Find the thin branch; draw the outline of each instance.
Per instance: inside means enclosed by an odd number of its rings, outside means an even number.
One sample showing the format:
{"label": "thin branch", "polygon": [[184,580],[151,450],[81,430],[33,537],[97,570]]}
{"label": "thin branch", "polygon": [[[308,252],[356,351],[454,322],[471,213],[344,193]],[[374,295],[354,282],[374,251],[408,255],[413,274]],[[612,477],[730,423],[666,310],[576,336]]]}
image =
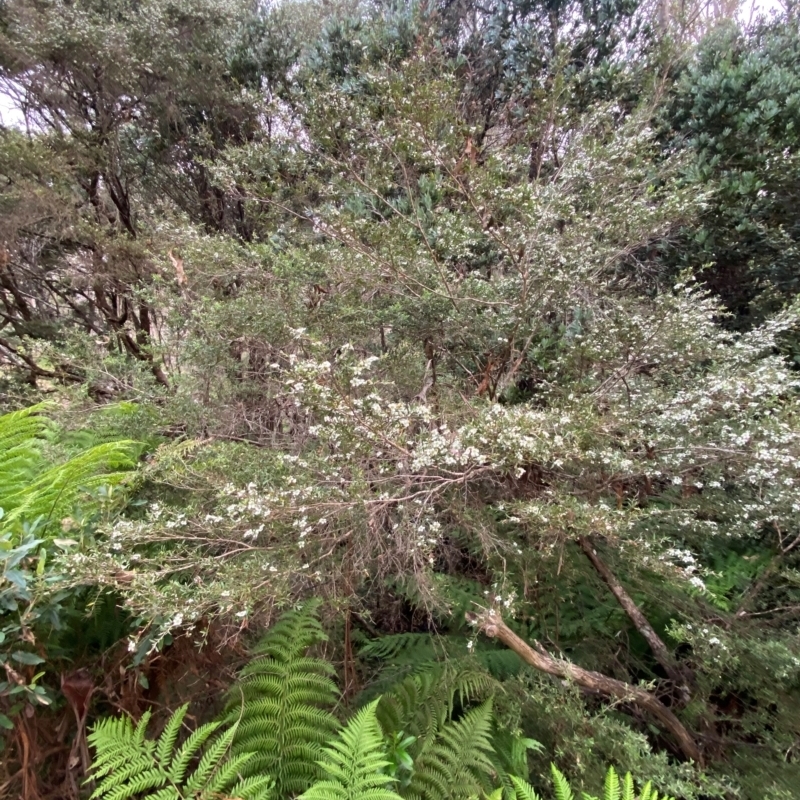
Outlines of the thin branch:
{"label": "thin branch", "polygon": [[657,634],[641,610],[611,570],[599,556],[588,537],[579,537],[577,542],[597,572],[606,584],[636,628],[648,643],[653,654],[668,676],[679,688],[684,702],[689,702],[691,695],[686,679],[663,640]]}

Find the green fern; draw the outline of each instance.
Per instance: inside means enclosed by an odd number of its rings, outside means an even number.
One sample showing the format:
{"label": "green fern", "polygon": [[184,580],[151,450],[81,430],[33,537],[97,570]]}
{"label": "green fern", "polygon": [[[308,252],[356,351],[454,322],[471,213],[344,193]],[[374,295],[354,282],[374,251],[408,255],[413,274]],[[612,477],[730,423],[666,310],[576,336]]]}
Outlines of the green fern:
{"label": "green fern", "polygon": [[510,776],[510,781],[511,781],[514,793],[512,796],[515,800],[542,800],[530,784],[523,780],[515,776]]}
{"label": "green fern", "polygon": [[316,783],[301,796],[300,800],[401,800],[399,795],[386,787],[393,779],[383,771],[390,764],[384,749],[382,733],[376,718],[377,699],[360,710],[340,733],[337,739],[328,747],[324,748],[324,756],[319,765],[327,777]]}
{"label": "green fern", "polygon": [[[622,788],[617,774],[613,767],[610,767],[606,774],[604,786],[604,800],[621,800]],[[632,798],[628,798],[628,800],[632,800]]]}
{"label": "green fern", "polygon": [[40,404],[0,416],[0,505],[4,512],[3,525],[8,530],[15,531],[23,521],[45,520],[45,526],[38,531],[43,531],[50,520],[58,520],[72,511],[77,498],[100,487],[119,484],[136,464],[141,445],[131,441],[108,442],[94,446],[60,464],[48,466],[41,451],[47,438],[52,438],[55,432],[54,424],[43,415],[46,405]]}
{"label": "green fern", "polygon": [[[652,787],[652,783],[648,781],[637,796],[635,792],[634,780],[630,772],[626,773],[621,783],[615,770],[612,765],[608,771],[606,777],[603,800],[659,800],[658,792]],[[660,800],[675,800],[674,798],[664,795]],[[591,800],[588,796],[584,794],[584,800]]]}
{"label": "green fern", "polygon": [[460,720],[447,722],[437,731],[435,736],[429,736],[421,752],[415,759],[412,777],[408,787],[403,790],[403,796],[412,800],[454,800],[480,793],[488,787],[494,772],[491,732],[493,723],[491,699],[467,712]]}
{"label": "green fern", "polygon": [[196,730],[177,748],[179,733],[188,708],[185,704],[173,714],[157,740],[147,739],[146,732],[151,716],[147,711],[135,727],[128,717],[103,719],[94,726],[87,739],[96,751],[91,773],[98,786],[91,796],[92,800],[126,800],[146,797],[152,800],[210,800],[224,795],[242,800],[268,800],[273,781],[267,776],[241,778],[241,771],[255,754],[245,753],[229,756],[230,746],[236,731],[235,726],[215,736],[222,723],[217,722],[207,723]]}
{"label": "green fern", "polygon": [[567,779],[555,765],[551,765],[551,770],[553,782],[554,792],[556,800],[574,800],[574,795]]}
{"label": "green fern", "polygon": [[42,459],[41,449],[45,436],[53,430],[53,425],[42,413],[46,407],[44,403],[0,416],[0,503],[6,511],[11,510],[6,498],[23,490],[41,469]]}
{"label": "green fern", "polygon": [[436,732],[450,719],[456,706],[466,706],[470,701],[487,696],[495,689],[495,683],[485,672],[468,667],[433,663],[397,684],[380,699],[376,715],[386,735],[401,731],[414,736],[422,741]]}
{"label": "green fern", "polygon": [[338,691],[331,677],[335,672],[329,662],[306,655],[310,647],[326,639],[317,616],[318,603],[312,602],[298,610],[284,614],[255,648],[256,658],[241,672],[238,684],[229,692],[225,720],[231,723],[240,719],[233,742],[232,753],[255,752],[256,756],[248,763],[244,775],[269,774],[274,778],[278,797],[293,796],[305,791],[320,775],[317,763],[321,750],[338,728],[338,722],[331,712],[338,698]]}
{"label": "green fern", "polygon": [[528,774],[528,753],[532,750],[538,752],[543,750],[542,745],[535,740],[521,736],[516,732],[495,723],[493,726],[492,743],[495,755],[493,761],[498,779],[502,785],[502,793],[506,800],[515,800],[516,794],[514,776]]}
{"label": "green fern", "polygon": [[[659,800],[658,794],[649,782],[643,787],[640,793],[636,796],[634,781],[629,771],[621,781],[616,771],[612,765],[607,771],[604,783],[602,800]],[[576,800],[568,780],[555,765],[551,765],[551,770],[555,800]],[[514,789],[513,800],[541,800],[533,788],[526,781],[511,775],[510,779]],[[601,800],[597,796],[582,792],[582,800]],[[664,795],[660,800],[674,800],[674,798]]]}
{"label": "green fern", "polygon": [[445,798],[466,797],[487,787],[489,776],[503,773],[492,744],[493,722],[490,699],[477,708],[467,711],[457,722],[452,718],[478,700],[490,697],[497,683],[484,671],[468,665],[447,663],[433,663],[397,684],[379,700],[376,715],[386,737],[393,736],[401,732],[416,739],[409,749],[414,765],[409,784],[397,790],[405,797],[438,800]]}
{"label": "green fern", "polygon": [[[464,660],[470,639],[464,634],[399,633],[380,637],[367,642],[359,651],[359,658],[379,662],[381,666],[381,679],[387,677],[394,682],[402,675],[413,672],[449,658]],[[472,642],[472,660],[477,663],[496,679],[503,680],[518,674],[525,664],[515,652],[486,641]]]}
{"label": "green fern", "polygon": [[359,657],[363,659],[374,659],[383,662],[389,661],[399,666],[408,665],[418,665],[436,660],[441,655],[447,652],[447,643],[445,637],[436,637],[428,633],[415,633],[407,632],[378,637],[367,642],[359,651]]}

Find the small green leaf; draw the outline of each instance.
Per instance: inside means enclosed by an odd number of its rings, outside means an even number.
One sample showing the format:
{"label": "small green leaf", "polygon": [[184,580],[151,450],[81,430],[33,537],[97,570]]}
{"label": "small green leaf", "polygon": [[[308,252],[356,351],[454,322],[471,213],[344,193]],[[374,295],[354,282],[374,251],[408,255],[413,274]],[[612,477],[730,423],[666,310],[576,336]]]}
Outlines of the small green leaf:
{"label": "small green leaf", "polygon": [[47,553],[44,547],[39,550],[39,555],[36,568],[36,572],[37,576],[43,575],[46,563]]}
{"label": "small green leaf", "polygon": [[34,665],[42,663],[46,660],[34,653],[20,651],[12,653],[12,658],[19,663],[27,665]]}
{"label": "small green leaf", "polygon": [[27,585],[27,577],[24,572],[13,568],[9,568],[3,573],[5,578],[14,584],[20,589],[25,589]]}
{"label": "small green leaf", "polygon": [[14,723],[9,717],[4,714],[0,713],[0,727],[1,727],[7,730],[12,730],[14,727]]}

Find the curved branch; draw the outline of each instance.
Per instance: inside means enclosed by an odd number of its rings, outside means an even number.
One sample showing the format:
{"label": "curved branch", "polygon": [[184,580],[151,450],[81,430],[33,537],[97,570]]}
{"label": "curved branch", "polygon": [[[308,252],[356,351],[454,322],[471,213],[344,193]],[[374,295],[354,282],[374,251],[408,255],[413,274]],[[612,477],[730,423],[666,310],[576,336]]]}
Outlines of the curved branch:
{"label": "curved branch", "polygon": [[672,734],[685,757],[701,766],[703,762],[702,754],[694,738],[675,714],[653,695],[641,688],[594,671],[584,669],[568,661],[554,658],[542,648],[534,649],[510,629],[496,610],[488,609],[476,614],[467,614],[467,620],[488,637],[496,638],[516,653],[528,664],[536,669],[562,679],[573,681],[580,686],[594,692],[626,702],[633,703],[648,712]]}

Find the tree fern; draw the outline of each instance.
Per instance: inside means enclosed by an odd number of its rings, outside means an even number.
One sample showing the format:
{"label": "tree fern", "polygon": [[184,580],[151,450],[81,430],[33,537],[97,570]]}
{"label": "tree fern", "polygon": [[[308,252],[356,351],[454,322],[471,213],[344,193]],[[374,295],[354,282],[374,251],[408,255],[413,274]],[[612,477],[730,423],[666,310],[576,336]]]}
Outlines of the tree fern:
{"label": "tree fern", "polygon": [[384,748],[382,732],[376,718],[376,708],[378,701],[373,701],[354,716],[332,744],[324,749],[324,758],[318,763],[327,777],[316,783],[301,796],[301,800],[401,800],[399,795],[386,787],[393,779],[383,771],[389,764]]}
{"label": "tree fern", "polygon": [[230,746],[236,731],[235,726],[215,736],[222,723],[216,722],[208,723],[195,730],[181,746],[177,748],[178,736],[188,707],[184,705],[173,714],[157,740],[148,739],[145,734],[151,717],[147,711],[135,727],[128,717],[103,719],[96,724],[87,739],[96,751],[91,774],[98,784],[91,797],[106,800],[128,800],[132,798],[149,798],[153,800],[211,800],[224,795],[242,800],[266,800],[269,796],[272,783],[268,776],[241,778],[241,770],[253,757],[252,752],[229,756]]}
{"label": "tree fern", "polygon": [[239,681],[229,693],[225,719],[230,722],[240,720],[233,742],[233,753],[255,752],[256,756],[248,762],[245,774],[269,774],[274,778],[278,797],[291,796],[305,791],[319,776],[317,761],[322,749],[339,726],[331,711],[338,698],[338,691],[331,677],[335,672],[328,661],[307,656],[307,651],[313,645],[326,639],[317,616],[318,603],[309,603],[300,610],[284,614],[255,648],[256,658],[241,672]]}

